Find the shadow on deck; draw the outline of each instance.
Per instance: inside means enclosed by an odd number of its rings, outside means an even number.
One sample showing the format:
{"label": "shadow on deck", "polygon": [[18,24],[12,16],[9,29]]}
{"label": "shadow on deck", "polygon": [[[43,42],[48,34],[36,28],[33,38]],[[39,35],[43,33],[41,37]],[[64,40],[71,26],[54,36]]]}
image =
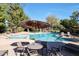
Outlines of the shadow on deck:
{"label": "shadow on deck", "polygon": [[[41,50],[38,50],[39,54],[43,56],[79,56],[79,46],[76,45],[74,45],[73,44],[71,45],[71,44],[68,44],[68,46],[66,46],[67,44],[61,42],[45,42],[45,41],[36,41],[36,43],[39,43],[43,45],[43,48]],[[12,44],[11,44],[11,46],[16,46],[17,45],[16,42]],[[22,44],[24,46],[24,45],[29,44],[25,42],[22,42]],[[74,47],[74,46],[76,46]],[[66,47],[65,46],[66,46]],[[77,50],[76,50],[77,49]]]}

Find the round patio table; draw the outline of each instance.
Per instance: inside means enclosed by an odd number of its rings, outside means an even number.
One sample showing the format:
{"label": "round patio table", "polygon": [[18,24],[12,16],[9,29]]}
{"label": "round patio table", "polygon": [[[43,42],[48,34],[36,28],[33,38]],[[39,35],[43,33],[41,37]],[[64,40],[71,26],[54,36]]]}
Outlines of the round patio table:
{"label": "round patio table", "polygon": [[36,50],[44,48],[42,47],[44,46],[38,43],[31,43],[33,44],[29,44],[26,46],[30,49],[36,49]]}

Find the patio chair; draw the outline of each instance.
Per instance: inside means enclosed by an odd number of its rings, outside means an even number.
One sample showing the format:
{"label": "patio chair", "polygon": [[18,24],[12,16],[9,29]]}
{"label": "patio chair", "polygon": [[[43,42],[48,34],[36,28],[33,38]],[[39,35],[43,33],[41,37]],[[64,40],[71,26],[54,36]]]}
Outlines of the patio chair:
{"label": "patio chair", "polygon": [[28,54],[28,56],[41,56],[38,52],[38,50],[34,50],[32,49],[26,48],[26,50]]}
{"label": "patio chair", "polygon": [[22,44],[21,45],[25,47],[27,45],[31,43],[28,42],[21,42]]}
{"label": "patio chair", "polygon": [[21,42],[17,42],[17,46],[14,50],[16,55],[19,53],[21,54],[19,55],[24,55],[25,48],[26,47],[22,46]]}
{"label": "patio chair", "polygon": [[59,48],[53,47],[49,50],[48,51],[48,56],[61,56],[62,54],[60,52]]}
{"label": "patio chair", "polygon": [[8,50],[0,50],[0,56],[8,55]]}

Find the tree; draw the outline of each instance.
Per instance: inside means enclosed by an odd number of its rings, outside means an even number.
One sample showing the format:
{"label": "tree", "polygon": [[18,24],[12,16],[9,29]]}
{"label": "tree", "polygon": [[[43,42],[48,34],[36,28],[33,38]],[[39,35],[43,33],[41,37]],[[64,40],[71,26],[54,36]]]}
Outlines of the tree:
{"label": "tree", "polygon": [[58,29],[60,26],[60,20],[54,16],[50,15],[47,17],[47,23],[49,23],[53,28],[54,29]]}
{"label": "tree", "polygon": [[76,26],[78,26],[77,20],[73,19],[69,20],[69,22],[71,27]]}
{"label": "tree", "polygon": [[[6,24],[8,25],[8,28],[12,29],[13,32],[15,28],[17,30],[17,28],[21,26],[20,23],[21,23],[21,21],[23,21],[23,20],[27,20],[29,17],[27,15],[26,16],[22,8],[21,8],[20,4],[14,3],[14,4],[9,3],[9,4],[6,3],[6,4],[0,4],[0,22],[1,24],[3,23],[6,26]],[[2,25],[0,25],[1,27]],[[7,22],[7,23],[6,23]]]}
{"label": "tree", "polygon": [[75,10],[77,11],[73,11],[71,16],[70,17],[71,20],[77,20],[78,22],[79,18],[79,11]]}
{"label": "tree", "polygon": [[26,20],[28,19],[28,15],[27,17],[24,12],[23,11],[23,10],[20,6],[20,4],[7,4],[9,5],[7,13],[8,13],[8,19],[7,19],[9,23],[9,27],[10,27],[14,33],[14,29],[16,29],[21,26],[21,24],[20,26],[21,21]]}
{"label": "tree", "polygon": [[78,22],[77,24],[79,16],[79,12],[77,11],[75,11],[75,13],[74,11],[70,17],[70,19],[65,19],[61,20],[61,24],[65,27],[68,28],[76,26],[78,26]]}
{"label": "tree", "polygon": [[7,16],[7,13],[6,13],[8,5],[6,4],[0,4],[0,33],[7,31],[6,30],[5,20]]}
{"label": "tree", "polygon": [[71,26],[77,26],[78,25],[79,17],[79,11],[74,11],[70,17],[70,22]]}
{"label": "tree", "polygon": [[66,29],[67,31],[67,29],[73,32],[77,32],[75,30],[75,26],[78,26],[78,24],[79,12],[77,11],[75,11],[75,13],[74,11],[70,17],[70,19],[65,19],[61,20],[61,25],[63,25]]}
{"label": "tree", "polygon": [[7,8],[7,6],[6,8],[7,4],[0,4],[0,22],[5,22],[5,19],[7,16],[6,12]]}
{"label": "tree", "polygon": [[70,20],[66,19],[61,20],[61,23],[60,24],[64,26],[66,28],[70,28]]}

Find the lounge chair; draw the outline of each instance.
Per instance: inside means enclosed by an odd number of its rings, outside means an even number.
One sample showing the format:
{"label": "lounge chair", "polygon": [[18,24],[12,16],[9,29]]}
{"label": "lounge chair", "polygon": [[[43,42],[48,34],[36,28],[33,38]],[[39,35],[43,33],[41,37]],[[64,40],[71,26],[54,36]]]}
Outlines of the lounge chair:
{"label": "lounge chair", "polygon": [[71,36],[70,32],[67,32],[67,36],[71,38]]}
{"label": "lounge chair", "polygon": [[0,50],[0,56],[3,56],[7,54],[8,56],[8,50]]}
{"label": "lounge chair", "polygon": [[63,37],[65,36],[64,32],[61,32],[60,36]]}

